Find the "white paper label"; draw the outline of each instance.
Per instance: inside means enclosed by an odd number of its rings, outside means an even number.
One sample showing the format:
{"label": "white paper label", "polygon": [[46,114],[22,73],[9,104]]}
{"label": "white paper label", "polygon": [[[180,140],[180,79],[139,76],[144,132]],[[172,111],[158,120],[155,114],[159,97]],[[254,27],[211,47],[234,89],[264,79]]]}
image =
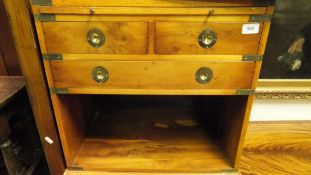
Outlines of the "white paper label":
{"label": "white paper label", "polygon": [[244,24],[242,28],[242,34],[255,34],[259,33],[259,29],[260,25],[259,23],[254,23],[256,24]]}
{"label": "white paper label", "polygon": [[49,144],[53,144],[53,140],[50,138],[49,137],[45,137],[45,139]]}

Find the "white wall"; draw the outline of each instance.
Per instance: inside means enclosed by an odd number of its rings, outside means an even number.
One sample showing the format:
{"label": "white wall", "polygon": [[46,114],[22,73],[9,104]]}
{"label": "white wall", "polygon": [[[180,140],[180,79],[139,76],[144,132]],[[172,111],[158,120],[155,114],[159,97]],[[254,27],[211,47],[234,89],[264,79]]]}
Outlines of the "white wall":
{"label": "white wall", "polygon": [[290,120],[311,120],[311,99],[255,99],[255,101],[252,110],[251,117],[250,121],[269,121]]}

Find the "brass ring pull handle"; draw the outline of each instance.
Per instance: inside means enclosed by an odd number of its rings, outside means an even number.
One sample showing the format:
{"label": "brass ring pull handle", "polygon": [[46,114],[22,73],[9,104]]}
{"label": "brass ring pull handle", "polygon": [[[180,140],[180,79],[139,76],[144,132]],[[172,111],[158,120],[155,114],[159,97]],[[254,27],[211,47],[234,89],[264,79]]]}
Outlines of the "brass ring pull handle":
{"label": "brass ring pull handle", "polygon": [[87,40],[90,45],[95,48],[98,48],[102,46],[105,42],[105,36],[102,31],[96,28],[94,28],[90,29],[87,33]]}
{"label": "brass ring pull handle", "polygon": [[209,48],[213,47],[216,43],[217,39],[217,35],[214,31],[207,29],[200,33],[200,34],[198,38],[198,41],[201,47],[205,48]]}
{"label": "brass ring pull handle", "polygon": [[207,67],[203,67],[201,68],[196,72],[195,77],[196,81],[201,84],[206,84],[211,81],[213,77],[213,73],[211,69]]}
{"label": "brass ring pull handle", "polygon": [[109,73],[105,68],[98,66],[99,67],[95,67],[92,71],[92,78],[98,83],[104,83],[108,81],[109,77]]}

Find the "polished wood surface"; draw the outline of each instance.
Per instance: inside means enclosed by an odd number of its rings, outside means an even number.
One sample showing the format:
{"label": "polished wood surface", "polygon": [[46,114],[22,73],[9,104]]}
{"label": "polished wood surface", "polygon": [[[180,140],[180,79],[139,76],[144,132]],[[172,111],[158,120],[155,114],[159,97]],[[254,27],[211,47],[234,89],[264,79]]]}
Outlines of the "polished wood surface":
{"label": "polished wood surface", "polygon": [[[253,54],[257,54],[258,47],[261,34],[261,29],[258,34],[251,34],[247,35],[243,34],[241,30],[244,23],[205,23],[177,22],[156,22],[156,42],[155,47],[156,53],[161,54],[228,54],[235,55]],[[200,33],[207,29],[211,30],[215,32],[217,36],[217,40],[215,45],[210,48],[203,48],[199,45],[198,40]]]}
{"label": "polished wood surface", "polygon": [[[243,148],[246,134],[250,116],[254,99],[254,96],[249,96],[249,97],[246,108],[245,117],[244,117],[241,131],[240,142],[237,152],[237,156],[235,160],[235,167],[238,167],[240,161]],[[263,55],[264,55],[265,49],[266,49],[266,45],[270,29],[271,21],[266,21],[263,26],[262,31],[262,35],[260,40],[260,44],[258,50],[258,54]],[[256,64],[253,77],[252,88],[256,88],[257,86],[257,81],[258,81],[261,68],[262,64],[262,61],[257,61]],[[268,5],[266,14],[268,15],[272,15],[274,10],[274,1],[270,1],[270,4]]]}
{"label": "polished wood surface", "polygon": [[113,89],[93,88],[69,88],[65,90],[69,91],[68,92],[68,94],[110,94],[129,95],[133,95],[137,94],[142,95],[220,95],[218,94],[227,95],[236,95],[238,90],[234,89]]}
{"label": "polished wood surface", "polygon": [[93,7],[91,13],[89,7],[45,7],[43,6],[38,9],[34,6],[34,10],[40,13],[46,13],[67,14],[94,14],[117,15],[209,15],[210,12],[214,15],[241,15],[260,14],[264,14],[266,10],[266,7],[231,7],[230,9],[226,8],[215,8],[217,7],[209,8],[205,8],[203,7],[199,8],[193,7],[195,8],[187,7],[188,8],[180,7],[157,7],[155,6],[151,8],[145,7],[130,7],[132,8],[124,7]]}
{"label": "polished wood surface", "polygon": [[[123,54],[144,54],[147,52],[148,30],[147,28],[148,26],[146,22],[78,22],[47,22],[42,24],[45,37],[47,52],[52,53],[74,53],[79,54],[88,53]],[[88,31],[93,28],[96,28],[102,31],[105,36],[105,42],[102,47],[96,48],[92,47],[87,41],[87,35]]]}
{"label": "polished wood surface", "polygon": [[240,170],[243,175],[275,175],[279,174],[286,175],[309,175],[311,172],[311,121],[284,121],[282,122],[259,122],[251,123],[249,127],[242,156]]}
{"label": "polished wood surface", "polygon": [[[70,6],[74,4],[74,5],[79,6],[184,6],[189,7],[194,6],[198,7],[211,6],[251,6],[257,1],[255,0],[237,0],[233,1],[227,0],[218,0],[200,1],[178,0],[169,0],[165,1],[159,0],[112,0],[104,3],[100,0],[53,0],[53,5],[58,6]],[[262,0],[263,3],[268,1]]]}
{"label": "polished wood surface", "polygon": [[24,88],[25,84],[25,81],[23,77],[19,76],[9,76],[11,77],[5,76],[0,76],[0,107],[1,107],[7,104],[13,96],[23,88]]}
{"label": "polished wood surface", "polygon": [[[246,137],[245,143],[239,168],[242,175],[309,175],[311,171],[311,162],[310,158],[311,154],[310,150],[311,140],[311,121],[276,121],[274,122],[251,122],[249,125]],[[132,173],[117,172],[113,173],[107,172],[73,171],[67,170],[65,174],[68,175],[84,175],[88,174],[95,175],[121,175],[130,174]],[[136,172],[132,174],[146,175],[151,173],[138,173]],[[156,174],[154,175],[159,175],[162,173]],[[175,175],[177,174],[171,173]]]}
{"label": "polished wood surface", "polygon": [[63,54],[63,60],[74,60],[87,61],[85,60],[99,61],[103,60],[108,61],[225,61],[229,62],[236,61],[243,61],[243,56],[241,55],[162,55],[151,53],[152,51],[153,53],[153,45],[152,47],[150,43],[149,48],[149,53],[151,54],[141,55],[133,55],[107,54]]}
{"label": "polished wood surface", "polygon": [[218,104],[222,108],[218,109],[222,114],[222,118],[221,120],[215,129],[219,130],[220,133],[219,136],[225,150],[226,154],[234,165],[232,166],[236,168],[239,163],[240,152],[239,151],[239,147],[242,147],[241,142],[243,138],[241,137],[243,128],[245,123],[245,120],[248,121],[249,115],[248,111],[252,103],[251,99],[252,97],[245,96],[240,98],[229,96],[231,97],[224,98],[224,103]]}
{"label": "polished wood surface", "polygon": [[[121,109],[117,111],[105,112],[99,115],[88,136],[84,142],[74,164],[75,167],[81,167],[85,170],[118,171],[139,172],[147,171],[156,172],[210,172],[222,170],[231,170],[232,168],[220,148],[212,138],[205,133],[204,124],[198,123],[196,114],[190,109],[184,108],[157,108],[157,111],[153,108],[145,109],[137,108]],[[189,121],[193,125],[185,126],[175,123],[178,121]],[[155,124],[164,125],[164,128],[159,127]]]}
{"label": "polished wood surface", "polygon": [[249,22],[249,15],[212,15],[207,17],[207,15],[206,14],[200,15],[166,15],[160,15],[162,16],[154,15],[99,15],[84,15],[64,14],[55,14],[55,20],[58,21],[71,21],[69,22],[76,21],[114,21],[118,22],[123,21],[127,22],[138,21],[150,21],[154,22],[158,21],[165,22],[200,22],[204,23],[209,22],[229,22],[227,21],[234,22]]}
{"label": "polished wood surface", "polygon": [[[160,61],[156,62],[140,61],[88,61],[81,61],[52,61],[51,66],[54,79],[55,87],[60,88],[66,87],[71,88],[91,88],[114,89],[195,89],[247,89],[251,87],[252,75],[254,67],[254,62],[194,62],[190,61],[184,62],[178,62]],[[208,84],[199,84],[195,79],[195,73],[202,67],[209,67],[213,73],[213,78]],[[93,79],[91,74],[93,69],[98,66],[104,67],[109,73],[109,80],[105,83],[98,83]],[[228,74],[224,74],[224,72],[228,72]]]}
{"label": "polished wood surface", "polygon": [[[238,168],[244,137],[248,123],[253,96],[236,96],[238,89],[254,89],[261,61],[243,61],[242,56],[248,54],[261,54],[264,47],[266,34],[269,27],[265,22],[260,22],[259,34],[241,35],[242,25],[250,23],[250,15],[267,14],[267,3],[258,5],[259,1],[245,0],[230,1],[226,0],[219,1],[149,0],[143,1],[139,0],[101,1],[76,1],[53,0],[52,6],[32,6],[34,15],[45,14],[55,14],[55,22],[46,22],[35,19],[42,54],[54,53],[61,54],[63,59],[58,61],[48,60],[43,61],[49,86],[51,90],[51,98],[68,170],[73,169],[93,173],[87,170],[107,172],[161,172],[174,174],[178,173],[218,172]],[[150,125],[151,119],[166,117],[162,120],[178,117],[173,114],[190,117],[204,116],[199,126],[208,125],[201,130],[192,129],[188,132],[194,137],[187,136],[184,130],[173,129],[161,134]],[[158,97],[162,99],[162,108],[158,110],[155,106],[151,107],[148,115],[146,107],[132,113],[119,108],[125,104],[139,105],[134,101],[126,101],[127,97],[143,98],[143,103],[138,107],[145,107],[147,101]],[[100,28],[106,36],[106,43],[102,47],[95,49],[87,44],[86,34],[90,27]],[[218,34],[217,44],[211,49],[202,49],[198,43],[198,36],[205,28],[210,28]],[[198,84],[195,80],[195,72],[202,67],[210,67],[214,75],[212,81],[205,85]],[[173,106],[178,105],[183,96],[187,98],[203,98],[187,105],[195,110],[190,114],[184,106],[174,110],[165,104],[176,95],[180,97],[172,102]],[[100,65],[109,71],[109,81],[98,85],[92,77],[92,69]],[[89,122],[99,105],[108,106],[106,113],[95,121],[99,128]],[[61,95],[55,93],[54,88],[64,88],[67,94]],[[116,105],[113,100],[119,97],[123,98]],[[142,123],[137,127],[126,127],[125,125],[133,125]],[[149,130],[152,137],[146,140]],[[126,130],[124,136],[117,134]],[[193,141],[194,145],[185,142],[189,140]],[[158,148],[158,143],[167,149]],[[119,127],[118,123],[122,123],[125,128]],[[173,154],[180,159],[172,159]],[[84,113],[75,109],[84,109]],[[157,114],[153,117],[145,117],[150,115]],[[86,107],[86,103],[93,107]],[[172,136],[168,140],[166,136]],[[150,149],[157,153],[152,153]]]}
{"label": "polished wood surface", "polygon": [[[31,2],[24,0],[4,0],[3,2],[9,18],[11,30],[16,48],[19,61],[23,75],[25,78],[27,91],[32,105],[32,109],[37,126],[40,137],[50,170],[51,174],[55,175],[59,175],[63,173],[65,169],[65,165],[64,163],[62,149],[61,149],[54,117],[51,110],[50,101],[43,71],[41,66],[42,66],[34,37],[34,32],[31,24],[30,3]],[[44,140],[46,136],[53,140],[53,144],[50,144]]]}
{"label": "polished wood surface", "polygon": [[52,93],[53,106],[56,118],[58,128],[61,140],[62,146],[63,151],[65,156],[65,159],[67,166],[71,166],[73,163],[78,153],[83,142],[85,137],[86,125],[85,121],[86,115],[84,112],[88,106],[81,100],[84,99],[80,96],[72,96],[74,97],[66,96],[58,96]]}
{"label": "polished wood surface", "polygon": [[[150,175],[151,173],[149,172],[115,172],[91,171],[78,171],[66,170],[64,175]],[[224,175],[224,173],[222,172],[220,173],[184,173],[181,174],[184,175],[220,175]],[[241,175],[237,172],[226,172],[225,171],[226,175]],[[181,173],[165,173],[165,175],[180,175]],[[163,175],[163,173],[153,173],[151,174],[154,175]]]}

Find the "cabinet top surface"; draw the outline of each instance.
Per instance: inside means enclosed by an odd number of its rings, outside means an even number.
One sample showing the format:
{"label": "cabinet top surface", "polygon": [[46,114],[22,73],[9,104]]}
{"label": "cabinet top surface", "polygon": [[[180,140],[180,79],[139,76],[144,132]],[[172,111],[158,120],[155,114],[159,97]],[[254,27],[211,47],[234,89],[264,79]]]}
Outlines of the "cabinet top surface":
{"label": "cabinet top surface", "polygon": [[98,0],[31,0],[33,5],[46,6],[104,6],[109,7],[115,6],[119,7],[142,6],[149,7],[147,6],[160,7],[193,7],[216,6],[214,7],[221,6],[266,6],[269,0],[112,0],[108,1]]}

